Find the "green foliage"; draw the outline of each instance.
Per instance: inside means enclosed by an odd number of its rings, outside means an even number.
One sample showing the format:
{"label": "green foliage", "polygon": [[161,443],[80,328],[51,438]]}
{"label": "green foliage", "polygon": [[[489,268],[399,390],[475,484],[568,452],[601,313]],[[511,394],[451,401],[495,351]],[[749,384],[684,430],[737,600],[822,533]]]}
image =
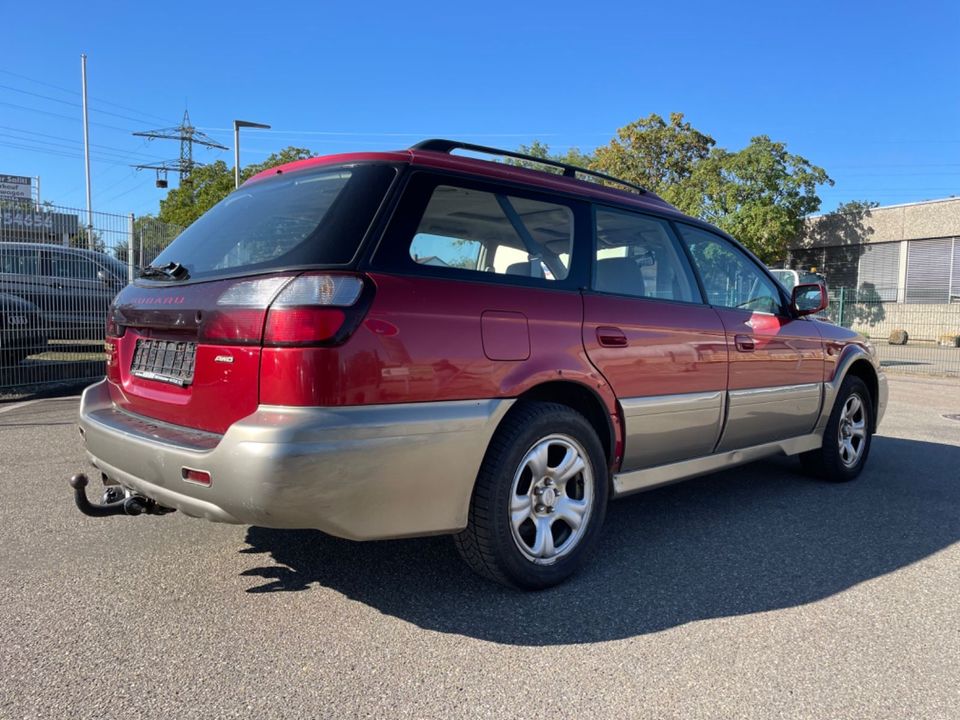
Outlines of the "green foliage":
{"label": "green foliage", "polygon": [[[140,268],[150,265],[159,253],[163,251],[183,229],[177,226],[163,223],[155,215],[148,215],[136,217],[134,221],[134,233],[133,242],[135,267]],[[121,245],[114,248],[114,255],[122,262],[127,262],[127,245]]]}
{"label": "green foliage", "polygon": [[788,241],[800,234],[805,216],[819,210],[821,202],[816,189],[821,184],[833,184],[824,169],[814,165],[803,157],[789,153],[784,143],[775,142],[765,135],[752,138],[748,146],[735,152],[717,148],[696,164],[687,182],[680,209],[713,223],[736,238],[765,262],[772,262],[782,258]]}
{"label": "green foliage", "polygon": [[[551,153],[548,145],[535,139],[531,145],[522,145],[518,148],[518,152],[530,155],[534,157],[548,159],[588,168],[593,161],[593,157],[582,152],[578,148],[573,147],[563,154]],[[525,160],[510,158],[506,158],[504,163],[516,166],[529,168],[561,175],[562,169]]]}
{"label": "green foliage", "polygon": [[610,143],[597,149],[592,168],[647,188],[674,204],[681,200],[685,183],[691,176],[698,162],[707,157],[715,143],[713,138],[693,128],[682,113],[672,113],[668,121],[655,113],[620,128]]}
{"label": "green foliage", "polygon": [[[160,201],[159,221],[185,227],[189,225],[234,190],[234,181],[233,170],[222,159],[211,164],[195,169],[191,177],[191,181],[169,191],[166,198]],[[241,169],[241,183],[262,170],[314,156],[308,149],[290,146],[277,153],[272,154],[263,162],[247,166]]]}
{"label": "green foliage", "polygon": [[[682,113],[672,113],[667,121],[655,113],[622,127],[608,144],[598,148],[592,158],[585,156],[591,168],[640,185],[656,193],[685,213],[709,221],[732,235],[767,263],[782,258],[787,242],[801,232],[805,217],[819,209],[818,185],[834,183],[824,170],[800,156],[789,153],[784,143],[773,141],[766,135],[754,137],[745,148],[735,151],[715,147],[715,139],[691,126]],[[547,147],[535,142],[528,150],[545,151]]]}
{"label": "green foliage", "polygon": [[84,227],[80,227],[76,234],[70,236],[69,241],[70,247],[93,250],[104,253],[106,249],[105,244],[99,232],[95,230],[89,230]]}

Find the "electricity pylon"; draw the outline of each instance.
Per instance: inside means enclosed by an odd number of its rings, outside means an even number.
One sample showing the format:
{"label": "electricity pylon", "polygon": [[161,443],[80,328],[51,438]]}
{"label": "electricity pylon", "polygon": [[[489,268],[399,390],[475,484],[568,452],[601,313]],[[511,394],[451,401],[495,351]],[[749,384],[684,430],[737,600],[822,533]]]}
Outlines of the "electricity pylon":
{"label": "electricity pylon", "polygon": [[181,186],[190,186],[192,170],[204,164],[193,159],[193,145],[196,144],[221,150],[229,149],[197,129],[191,124],[187,110],[185,110],[182,123],[175,127],[131,133],[135,136],[144,137],[151,139],[167,139],[180,141],[180,156],[178,160],[170,160],[153,163],[134,165],[135,169],[154,169],[157,174],[157,187],[167,187],[166,174],[170,170],[179,174]]}

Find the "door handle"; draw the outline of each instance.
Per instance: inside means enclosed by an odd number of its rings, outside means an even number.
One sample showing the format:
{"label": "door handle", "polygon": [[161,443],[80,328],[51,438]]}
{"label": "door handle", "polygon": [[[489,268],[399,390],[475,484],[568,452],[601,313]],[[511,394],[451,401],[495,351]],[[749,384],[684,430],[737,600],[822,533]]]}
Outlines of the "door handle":
{"label": "door handle", "polygon": [[619,328],[602,326],[597,328],[596,332],[598,343],[604,347],[626,347],[628,344],[627,336]]}
{"label": "door handle", "polygon": [[745,335],[737,335],[735,338],[735,345],[737,350],[741,352],[753,352],[755,349],[755,341],[753,337]]}

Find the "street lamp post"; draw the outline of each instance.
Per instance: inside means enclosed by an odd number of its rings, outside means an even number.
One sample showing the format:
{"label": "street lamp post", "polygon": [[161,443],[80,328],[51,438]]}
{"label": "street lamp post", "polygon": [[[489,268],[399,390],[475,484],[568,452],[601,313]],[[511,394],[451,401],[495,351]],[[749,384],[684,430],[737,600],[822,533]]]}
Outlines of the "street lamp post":
{"label": "street lamp post", "polygon": [[234,171],[235,179],[235,188],[238,188],[240,183],[240,161],[239,138],[239,131],[241,127],[264,129],[270,129],[270,125],[240,120],[233,120],[235,155],[235,167]]}

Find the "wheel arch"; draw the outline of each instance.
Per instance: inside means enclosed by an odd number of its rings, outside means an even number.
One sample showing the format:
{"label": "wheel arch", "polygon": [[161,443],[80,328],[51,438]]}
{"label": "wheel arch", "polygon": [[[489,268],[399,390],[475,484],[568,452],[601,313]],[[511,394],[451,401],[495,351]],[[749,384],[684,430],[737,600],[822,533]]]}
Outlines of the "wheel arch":
{"label": "wheel arch", "polygon": [[604,450],[608,465],[611,469],[616,459],[619,439],[613,418],[609,412],[603,399],[594,389],[582,383],[568,380],[553,380],[540,383],[528,389],[518,396],[517,400],[528,400],[554,402],[567,406],[583,415],[595,430]]}
{"label": "wheel arch", "polygon": [[853,376],[857,377],[863,381],[867,387],[870,394],[871,410],[871,433],[876,431],[879,394],[879,379],[876,371],[872,364],[868,359],[862,357],[851,362],[844,377]]}
{"label": "wheel arch", "polygon": [[816,427],[822,431],[825,427],[831,413],[841,386],[847,376],[852,375],[861,379],[866,385],[870,394],[872,408],[871,419],[871,433],[876,431],[880,398],[879,375],[874,361],[866,351],[857,345],[850,345],[841,357],[836,366],[832,379],[825,384],[826,396],[820,419]]}

